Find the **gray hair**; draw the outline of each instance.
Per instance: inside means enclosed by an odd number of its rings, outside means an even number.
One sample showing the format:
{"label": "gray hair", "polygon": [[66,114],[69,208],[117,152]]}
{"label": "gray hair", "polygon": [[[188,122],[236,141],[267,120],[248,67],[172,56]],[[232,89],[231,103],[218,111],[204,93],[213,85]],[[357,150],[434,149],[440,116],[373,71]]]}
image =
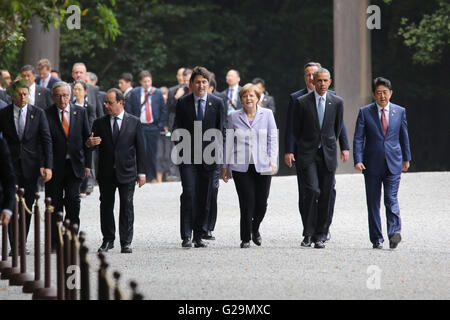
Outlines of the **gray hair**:
{"label": "gray hair", "polygon": [[76,66],[83,66],[87,71],[87,69],[86,65],[82,62],[78,62],[74,64],[72,68],[72,72],[73,70]]}
{"label": "gray hair", "polygon": [[87,74],[91,81],[96,82],[98,81],[98,78],[96,74],[92,72],[87,72]]}
{"label": "gray hair", "polygon": [[328,74],[331,79],[331,73],[326,69],[322,67],[320,68],[315,72],[314,73],[314,79],[316,79],[317,75],[317,74],[321,73],[324,74]]}
{"label": "gray hair", "polygon": [[51,91],[53,95],[54,94],[57,88],[63,87],[67,87],[69,91],[70,95],[71,93],[71,87],[68,83],[63,81],[58,81],[60,82],[56,82],[53,86]]}

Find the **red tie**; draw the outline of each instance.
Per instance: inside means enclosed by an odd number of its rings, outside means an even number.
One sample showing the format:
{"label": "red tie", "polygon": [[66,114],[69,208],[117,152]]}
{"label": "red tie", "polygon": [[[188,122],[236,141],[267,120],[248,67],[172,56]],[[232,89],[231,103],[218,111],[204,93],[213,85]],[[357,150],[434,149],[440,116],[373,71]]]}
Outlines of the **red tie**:
{"label": "red tie", "polygon": [[146,108],[146,120],[149,124],[151,122],[151,118],[150,105],[148,98],[149,98],[148,90],[146,89],[145,88],[145,92]]}
{"label": "red tie", "polygon": [[382,108],[381,121],[383,131],[384,135],[386,135],[388,127],[388,125],[385,113],[385,108]]}

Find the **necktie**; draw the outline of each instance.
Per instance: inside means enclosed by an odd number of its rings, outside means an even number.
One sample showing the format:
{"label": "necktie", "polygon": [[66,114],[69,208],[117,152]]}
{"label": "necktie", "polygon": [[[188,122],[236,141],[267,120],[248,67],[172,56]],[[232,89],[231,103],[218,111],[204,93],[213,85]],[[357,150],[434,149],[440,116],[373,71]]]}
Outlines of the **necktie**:
{"label": "necktie", "polygon": [[320,128],[322,128],[323,121],[324,117],[325,101],[326,100],[322,97],[320,97],[318,107],[318,113]]}
{"label": "necktie", "polygon": [[230,88],[229,93],[229,100],[228,98],[229,105],[231,105],[233,100],[233,92],[234,88]]}
{"label": "necktie", "polygon": [[150,107],[149,98],[149,93],[147,89],[145,89],[145,94],[146,108],[145,113],[146,111],[146,119],[147,123],[150,123],[152,118],[151,117]]}
{"label": "necktie", "polygon": [[386,112],[385,108],[382,108],[381,113],[382,111],[381,116],[381,122],[384,135],[386,135],[388,127],[387,118],[386,120],[385,110]]}
{"label": "necktie", "polygon": [[22,114],[22,108],[19,109],[18,124],[17,131],[19,138],[19,140],[22,140],[24,129],[25,123],[24,125],[24,120]]}
{"label": "necktie", "polygon": [[114,117],[113,131],[112,134],[114,146],[116,144],[119,134],[119,128],[117,120],[119,119],[118,117]]}
{"label": "necktie", "polygon": [[67,120],[64,115],[65,110],[62,110],[61,113],[61,117],[62,125],[64,132],[67,138],[69,135],[69,125]]}
{"label": "necktie", "polygon": [[201,105],[203,100],[201,99],[198,100],[197,111],[197,119],[198,121],[202,121],[203,119],[203,111]]}

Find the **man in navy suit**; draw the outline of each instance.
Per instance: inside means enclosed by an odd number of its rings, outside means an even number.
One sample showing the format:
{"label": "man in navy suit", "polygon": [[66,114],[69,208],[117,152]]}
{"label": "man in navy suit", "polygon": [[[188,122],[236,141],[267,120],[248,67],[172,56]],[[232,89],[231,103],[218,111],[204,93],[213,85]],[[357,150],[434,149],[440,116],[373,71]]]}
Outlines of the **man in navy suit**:
{"label": "man in navy suit", "polygon": [[139,118],[142,126],[146,151],[146,157],[147,169],[146,176],[148,181],[152,183],[156,182],[157,172],[156,174],[157,148],[160,132],[168,130],[168,114],[166,105],[162,94],[160,90],[152,86],[152,76],[149,71],[144,70],[139,73],[139,79],[141,86],[133,89],[125,107],[127,112]]}
{"label": "man in navy suit", "polygon": [[35,82],[39,85],[50,90],[51,90],[54,84],[60,80],[51,74],[52,71],[51,66],[49,59],[43,59],[39,60],[36,67],[37,69],[38,75],[36,78]]}
{"label": "man in navy suit", "polygon": [[239,85],[240,80],[240,73],[236,70],[232,69],[227,72],[226,81],[229,87],[221,93],[227,97],[227,116],[234,110],[242,109],[242,104],[239,98],[239,92],[241,88]]}
{"label": "man in navy suit", "polygon": [[97,177],[100,190],[100,217],[103,240],[98,252],[106,252],[114,247],[115,233],[114,206],[116,189],[118,189],[120,198],[119,229],[121,253],[132,253],[131,244],[133,236],[134,211],[133,200],[136,182],[141,188],[145,183],[145,148],[140,119],[124,111],[124,97],[119,89],[113,88],[107,92],[105,102],[108,115],[95,120],[92,130],[92,134],[86,142],[88,146],[98,148],[100,165]]}
{"label": "man in navy suit", "polygon": [[[203,142],[203,134],[210,129],[215,129],[221,131],[224,137],[223,120],[223,101],[212,94],[208,94],[209,83],[211,76],[210,72],[205,67],[195,67],[189,82],[192,93],[179,99],[177,103],[174,130],[172,137],[173,141],[177,140],[176,145],[181,145],[187,148],[182,149],[181,162],[179,166],[183,191],[181,197],[180,216],[180,230],[182,241],[182,247],[188,248],[192,246],[192,234],[194,244],[196,248],[208,246],[201,238],[208,233],[207,213],[209,210],[212,181],[218,168],[217,160],[210,163],[204,159],[203,152],[209,144],[201,143],[197,144],[194,140],[199,139],[198,134],[202,134],[201,138]],[[190,137],[184,137],[179,141],[180,132],[188,132]],[[223,141],[217,141],[215,136],[213,144],[222,146]],[[202,130],[194,130],[200,124]]]}
{"label": "man in navy suit", "polygon": [[[71,224],[77,224],[80,228],[80,218],[79,220],[81,202],[80,195],[80,187],[83,179],[89,177],[92,160],[91,153],[85,143],[90,134],[90,128],[86,108],[70,103],[71,91],[71,85],[65,82],[56,82],[52,89],[52,97],[55,103],[50,108],[46,110],[46,114],[52,138],[53,155],[54,163],[54,172],[53,177],[45,186],[46,197],[50,197],[55,208],[55,212],[63,212],[64,207],[66,214],[65,218],[69,219]],[[53,248],[56,248],[57,238],[57,228],[56,221],[52,218],[52,242]]]}
{"label": "man in navy suit", "polygon": [[356,123],[354,138],[354,159],[355,169],[363,172],[365,180],[366,196],[369,220],[369,235],[374,249],[381,249],[384,241],[382,233],[380,214],[381,186],[384,185],[384,201],[386,210],[388,234],[391,249],[396,248],[401,239],[401,222],[399,206],[397,197],[402,171],[406,172],[410,165],[411,158],[406,116],[406,112],[404,108],[390,102],[392,91],[391,82],[387,79],[379,77],[374,80],[373,87],[373,95],[375,102],[360,109]]}
{"label": "man in navy suit", "polygon": [[[28,208],[32,209],[37,189],[37,181],[40,175],[46,182],[52,178],[53,156],[51,141],[51,137],[45,113],[42,109],[34,106],[28,102],[29,90],[25,80],[21,79],[13,83],[8,90],[13,100],[12,104],[0,110],[0,132],[7,143],[10,150],[18,186],[25,189],[25,201]],[[31,221],[31,215],[26,214],[26,232],[28,233]],[[12,243],[12,232],[10,232],[10,242]],[[9,226],[13,228],[13,223]]]}
{"label": "man in navy suit", "polygon": [[[295,139],[293,131],[293,112],[295,101],[300,97],[314,91],[315,89],[313,76],[316,71],[321,68],[321,64],[316,62],[308,62],[304,67],[304,80],[307,87],[295,92],[290,95],[287,117],[285,136],[285,162],[287,166],[291,167],[295,161]],[[300,171],[300,166],[296,164],[296,168],[299,196],[299,201],[298,205],[304,228],[306,225],[306,211],[303,207],[305,193],[304,187],[302,183]],[[345,125],[344,122],[339,138],[339,142],[341,153],[341,158],[344,163],[349,159],[349,144]],[[330,217],[330,224],[331,224],[334,212],[334,208],[336,196],[336,190],[334,187],[331,194]],[[328,233],[326,241],[330,239],[331,235]],[[329,93],[336,94],[333,90],[328,90]]]}

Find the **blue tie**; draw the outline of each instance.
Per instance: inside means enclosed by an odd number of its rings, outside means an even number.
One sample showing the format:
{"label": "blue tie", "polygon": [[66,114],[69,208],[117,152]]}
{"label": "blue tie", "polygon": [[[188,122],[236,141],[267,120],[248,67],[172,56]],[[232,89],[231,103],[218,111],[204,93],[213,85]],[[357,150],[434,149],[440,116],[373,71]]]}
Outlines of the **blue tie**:
{"label": "blue tie", "polygon": [[25,127],[24,120],[22,114],[22,108],[19,109],[18,124],[18,132],[19,140],[22,140],[23,135],[24,131],[24,125]]}
{"label": "blue tie", "polygon": [[197,119],[198,121],[202,121],[203,119],[203,111],[201,105],[201,104],[203,100],[201,99],[198,100],[197,113]]}
{"label": "blue tie", "polygon": [[318,107],[318,113],[320,128],[322,128],[323,121],[324,117],[325,101],[323,97],[320,97]]}

